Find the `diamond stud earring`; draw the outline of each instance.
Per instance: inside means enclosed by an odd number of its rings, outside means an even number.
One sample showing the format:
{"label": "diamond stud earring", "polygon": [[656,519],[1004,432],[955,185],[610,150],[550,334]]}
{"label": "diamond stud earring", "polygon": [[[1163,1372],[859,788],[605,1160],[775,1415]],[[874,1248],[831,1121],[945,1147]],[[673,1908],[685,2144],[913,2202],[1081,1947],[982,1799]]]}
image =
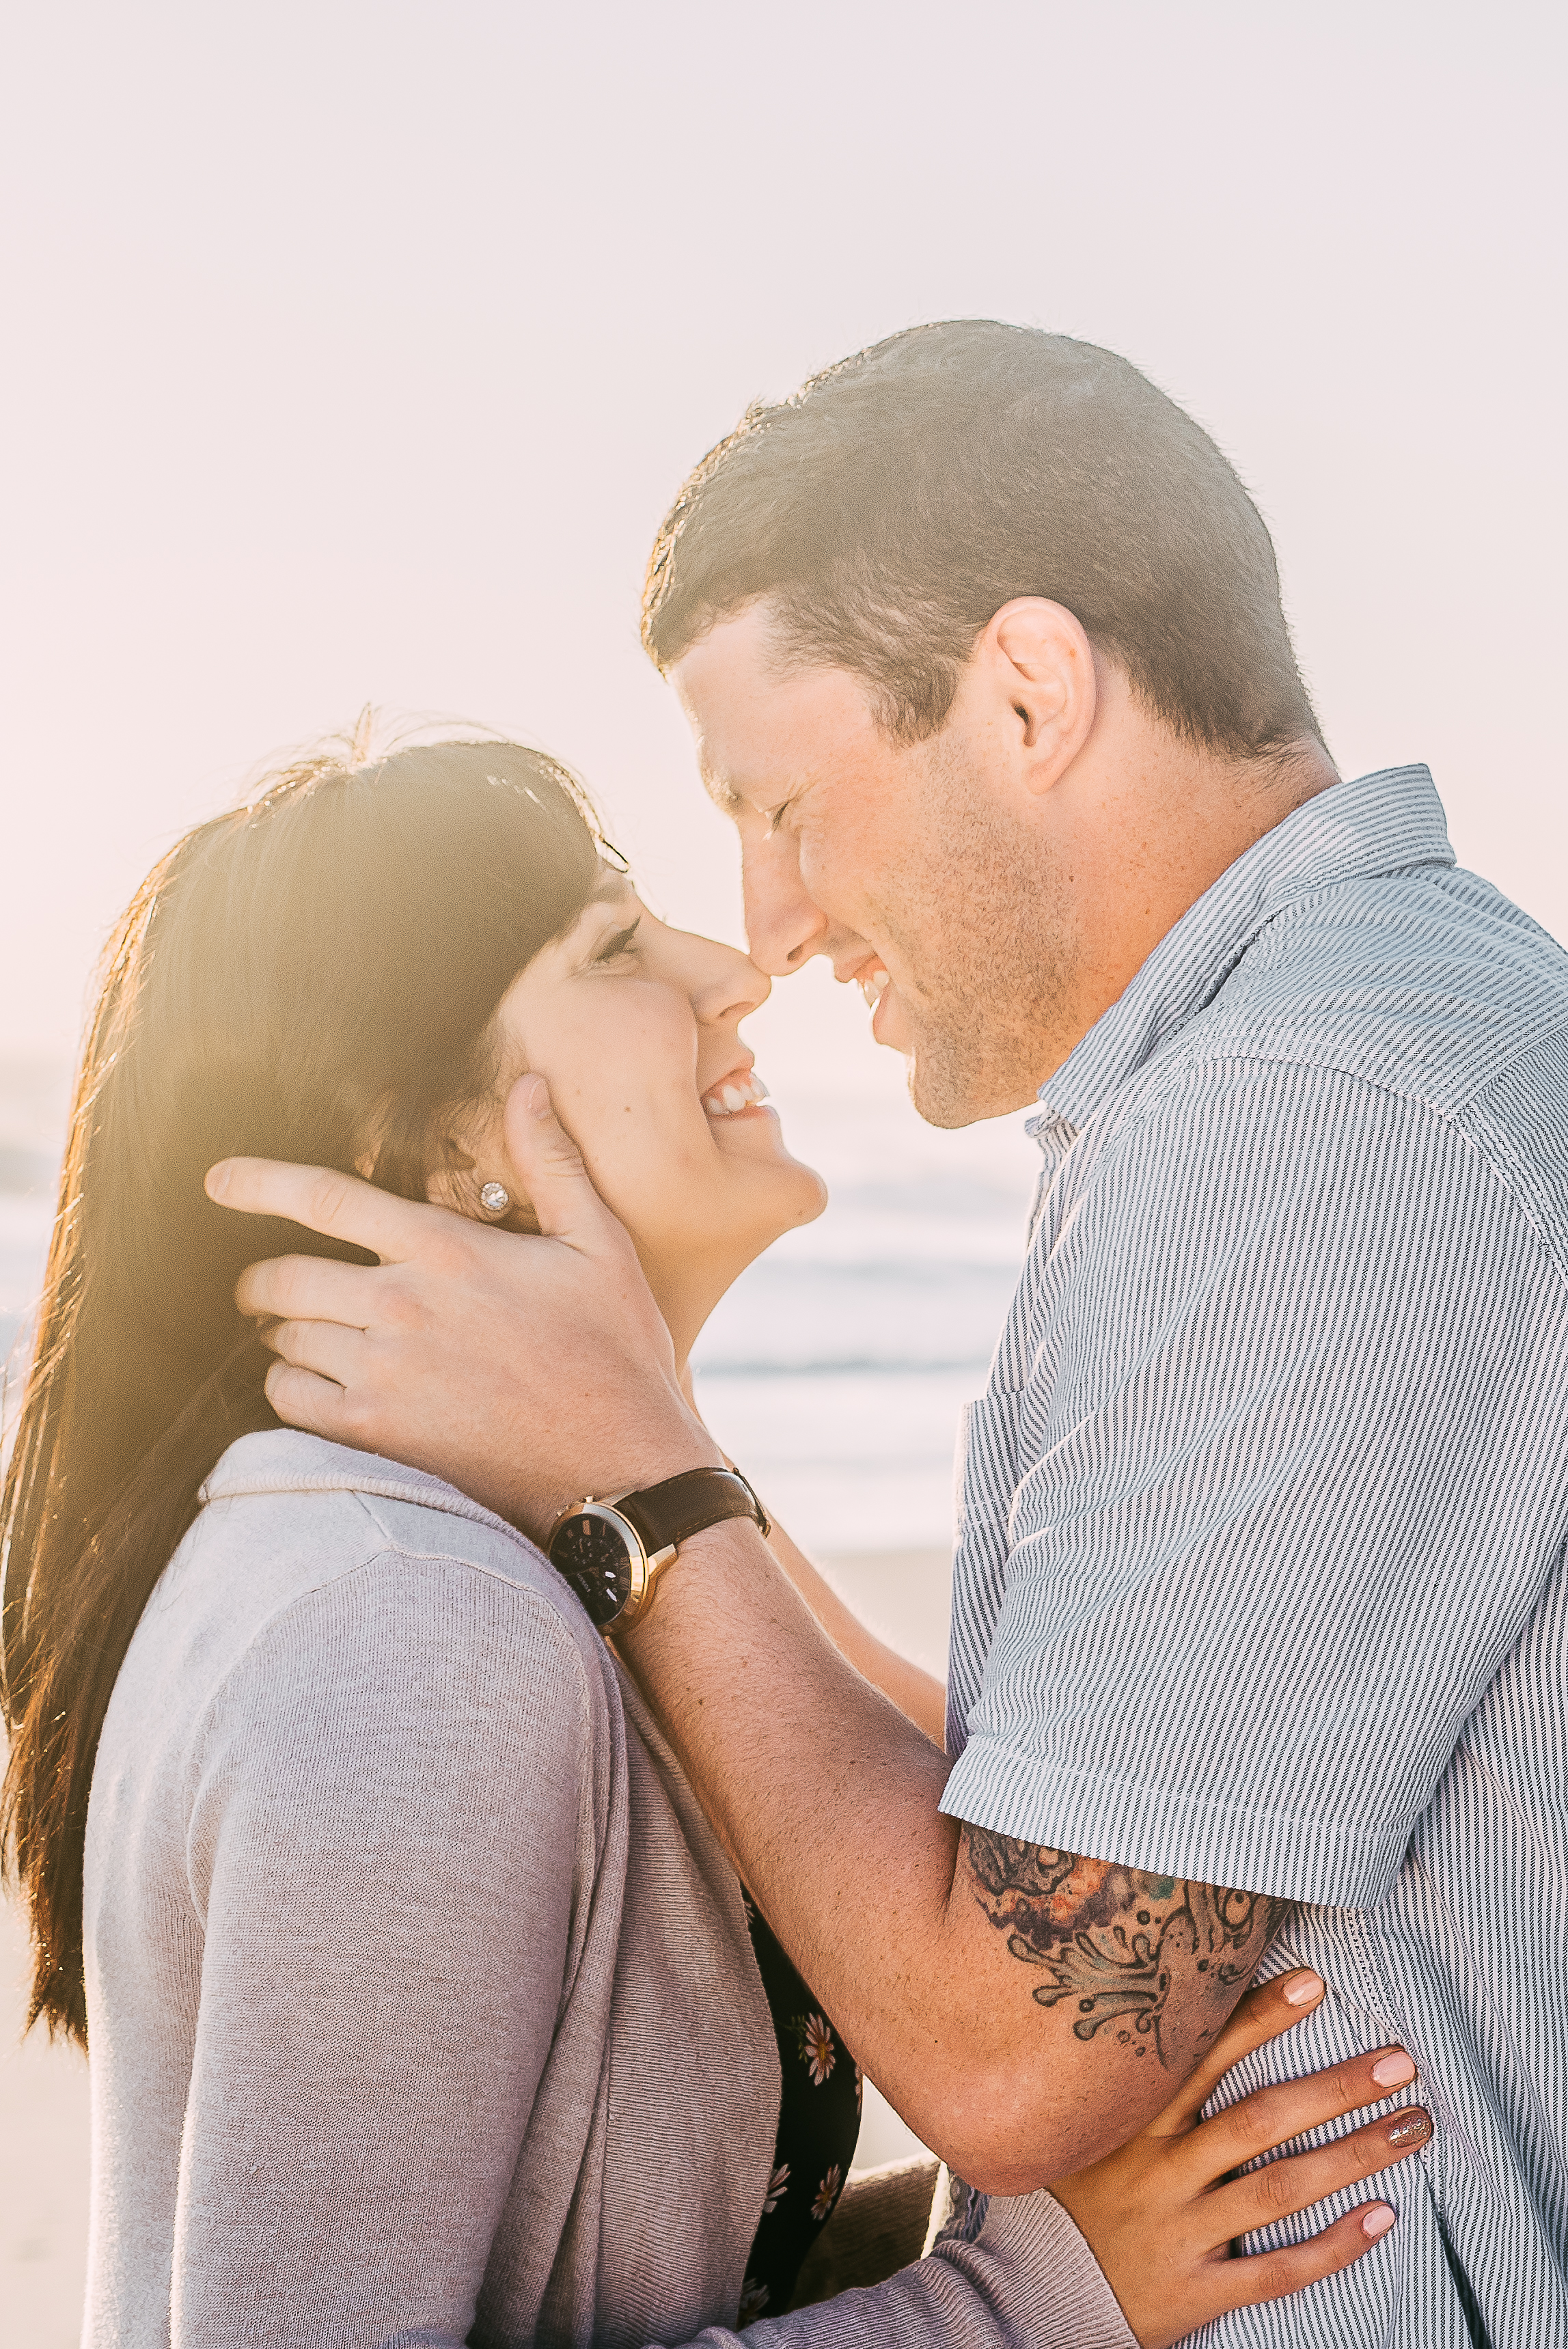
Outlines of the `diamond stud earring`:
{"label": "diamond stud earring", "polygon": [[509,1192],[499,1183],[492,1181],[483,1185],[479,1194],[480,1204],[488,1213],[498,1216],[508,1212],[511,1203]]}

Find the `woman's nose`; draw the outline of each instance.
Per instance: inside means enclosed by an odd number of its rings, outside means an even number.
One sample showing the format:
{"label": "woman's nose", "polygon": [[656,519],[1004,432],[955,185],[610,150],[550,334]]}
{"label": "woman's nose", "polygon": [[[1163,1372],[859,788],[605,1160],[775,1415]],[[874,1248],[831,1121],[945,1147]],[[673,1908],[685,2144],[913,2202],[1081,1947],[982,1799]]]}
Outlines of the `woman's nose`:
{"label": "woman's nose", "polygon": [[693,1009],[704,1024],[738,1023],[766,1002],[771,991],[771,979],[748,955],[715,941],[704,940],[706,968],[693,991]]}

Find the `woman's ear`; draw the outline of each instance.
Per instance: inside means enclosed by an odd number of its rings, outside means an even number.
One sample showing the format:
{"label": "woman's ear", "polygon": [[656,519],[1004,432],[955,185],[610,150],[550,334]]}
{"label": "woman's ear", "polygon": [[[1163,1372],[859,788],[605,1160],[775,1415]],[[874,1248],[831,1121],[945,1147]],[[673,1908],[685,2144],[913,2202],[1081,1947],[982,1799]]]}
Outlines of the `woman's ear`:
{"label": "woman's ear", "polygon": [[[433,1170],[427,1183],[427,1195],[430,1203],[497,1228],[537,1237],[540,1227],[530,1203],[521,1195],[517,1178],[510,1166],[495,1167],[490,1160],[500,1154],[492,1152],[483,1164],[452,1134],[442,1137],[443,1164]],[[480,1195],[484,1185],[494,1181],[508,1194],[511,1203],[504,1213],[497,1215],[484,1207]]]}
{"label": "woman's ear", "polygon": [[378,1100],[365,1121],[358,1138],[361,1144],[354,1158],[355,1171],[366,1181],[373,1181],[391,1122],[394,1106],[394,1096],[387,1092]]}
{"label": "woman's ear", "polygon": [[468,1183],[461,1179],[474,1173],[477,1163],[474,1155],[449,1132],[440,1137],[438,1163],[432,1167],[427,1180],[427,1196],[431,1204],[441,1206],[453,1211],[477,1216],[479,1213],[477,1199],[478,1183]]}
{"label": "woman's ear", "polygon": [[535,1210],[526,1199],[519,1199],[514,1193],[512,1206],[505,1215],[499,1218],[486,1218],[506,1230],[526,1236],[538,1237],[542,1230]]}

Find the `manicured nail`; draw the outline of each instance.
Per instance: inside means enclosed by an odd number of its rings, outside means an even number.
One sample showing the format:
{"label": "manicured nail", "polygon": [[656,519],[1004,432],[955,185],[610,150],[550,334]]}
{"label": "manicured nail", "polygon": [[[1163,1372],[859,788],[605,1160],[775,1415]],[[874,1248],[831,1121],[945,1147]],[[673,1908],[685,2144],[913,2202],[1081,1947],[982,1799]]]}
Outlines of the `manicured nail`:
{"label": "manicured nail", "polygon": [[1390,2147],[1400,2147],[1422,2142],[1430,2135],[1430,2121],[1423,2110],[1412,2108],[1399,2116],[1387,2129],[1387,2140]]}
{"label": "manicured nail", "polygon": [[529,1081],[528,1089],[525,1098],[527,1109],[537,1118],[543,1118],[549,1114],[551,1105],[548,1086],[542,1077],[534,1077]]}
{"label": "manicured nail", "polygon": [[226,1194],[229,1182],[229,1167],[227,1162],[222,1162],[209,1170],[204,1179],[204,1187],[209,1197],[217,1202],[221,1202]]}
{"label": "manicured nail", "polygon": [[1363,2214],[1361,2222],[1364,2234],[1375,2240],[1386,2234],[1396,2223],[1396,2214],[1392,2208],[1383,2203],[1369,2207]]}
{"label": "manicured nail", "polygon": [[1323,1994],[1325,1985],[1321,1978],[1312,1971],[1304,1970],[1284,1978],[1283,1994],[1286,2002],[1298,2006],[1311,2003]]}
{"label": "manicured nail", "polygon": [[1392,2087],[1407,2084],[1415,2076],[1417,2066],[1405,2051],[1397,2051],[1380,2058],[1372,2067],[1371,2077],[1380,2086]]}

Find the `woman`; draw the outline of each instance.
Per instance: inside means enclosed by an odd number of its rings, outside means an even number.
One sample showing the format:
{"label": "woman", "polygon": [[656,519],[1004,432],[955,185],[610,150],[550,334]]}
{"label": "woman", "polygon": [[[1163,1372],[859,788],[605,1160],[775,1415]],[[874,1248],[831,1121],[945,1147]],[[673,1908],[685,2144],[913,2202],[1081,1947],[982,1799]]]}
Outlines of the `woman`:
{"label": "woman", "polygon": [[[1375,2204],[1283,2260],[1230,2263],[1224,2243],[1283,2199],[1251,2180],[1207,2190],[1240,2160],[1410,2078],[1398,2050],[1346,2081],[1315,2081],[1193,2130],[1202,2095],[1233,2057],[1291,2021],[1290,1982],[1255,1992],[1204,2075],[1127,2151],[1050,2195],[1004,2205],[875,2289],[783,2315],[850,2167],[860,2075],[818,2004],[756,1915],[638,1697],[558,1575],[503,1521],[428,1475],[279,1428],[262,1389],[268,1356],[231,1302],[239,1268],[272,1241],[203,1196],[204,1168],[235,1152],[357,1169],[392,1190],[527,1229],[500,1109],[520,1072],[542,1072],[602,1193],[629,1225],[682,1360],[719,1295],[775,1236],[821,1211],[821,1183],[789,1156],[738,1032],[768,982],[741,954],[662,926],[643,910],[568,776],[538,754],[497,742],[451,742],[364,764],[355,748],[284,772],[255,802],[192,833],[156,868],[114,940],[80,1081],[38,1338],[5,1495],[8,1841],[30,1901],[36,1956],[33,2013],[92,2044],[96,2124],[87,2341],[96,2344],[671,2343],[767,2310],[760,2340],[988,2342],[1169,2340],[1219,2309],[1296,2286],[1365,2250],[1393,2212]],[[861,1670],[940,1736],[940,1692],[863,1632],[786,1543],[800,1588]],[[1423,2127],[1408,2109],[1287,2168],[1294,2208],[1399,2158]]]}

